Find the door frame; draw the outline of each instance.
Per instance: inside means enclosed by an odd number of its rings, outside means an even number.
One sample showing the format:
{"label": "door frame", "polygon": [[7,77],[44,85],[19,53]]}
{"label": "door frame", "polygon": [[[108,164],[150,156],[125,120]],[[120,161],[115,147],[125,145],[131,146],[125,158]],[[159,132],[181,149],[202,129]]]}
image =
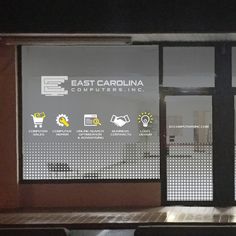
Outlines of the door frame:
{"label": "door frame", "polygon": [[[234,186],[234,104],[234,95],[236,92],[236,88],[232,88],[232,47],[236,43],[228,42],[163,42],[159,44],[159,91],[160,97],[159,101],[160,123],[160,161],[161,199],[162,205],[180,205],[219,206],[230,206],[235,205]],[[196,96],[207,95],[212,96],[212,120],[213,124],[212,128],[213,146],[213,201],[199,201],[195,202],[189,201],[175,201],[167,202],[166,173],[166,157],[167,153],[166,144],[166,111],[165,96],[182,96],[186,95],[198,95]],[[163,47],[196,47],[214,47],[215,51],[215,87],[188,88],[180,87],[163,87]]]}
{"label": "door frame", "polygon": [[[185,90],[182,92],[174,93],[170,92],[166,93],[161,93],[160,100],[160,154],[160,160],[161,166],[160,164],[161,172],[161,193],[162,205],[178,205],[182,204],[187,205],[195,205],[210,206],[214,205],[212,201],[168,201],[167,198],[167,159],[168,151],[167,153],[168,148],[167,141],[167,120],[166,103],[165,98],[168,96],[207,96],[211,97],[212,101],[213,101],[212,96],[213,98],[213,92],[212,88],[205,88],[198,92],[193,92],[191,88],[189,91]],[[214,127],[213,116],[213,111],[212,113],[212,123]],[[212,188],[213,192],[214,192],[214,187]],[[212,103],[212,109],[213,107],[213,102],[210,103]],[[213,178],[214,180],[214,176],[213,174]],[[213,155],[212,158],[213,160]],[[213,165],[212,168],[213,170]]]}

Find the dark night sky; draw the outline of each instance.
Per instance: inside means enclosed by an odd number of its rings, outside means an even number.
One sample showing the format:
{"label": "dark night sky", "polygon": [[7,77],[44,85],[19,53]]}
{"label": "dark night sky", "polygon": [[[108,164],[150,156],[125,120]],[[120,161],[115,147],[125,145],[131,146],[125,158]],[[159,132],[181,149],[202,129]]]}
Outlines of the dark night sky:
{"label": "dark night sky", "polygon": [[61,1],[57,0],[14,0],[0,0],[0,32],[20,33],[136,33],[181,32],[236,32],[236,1],[198,0],[111,0],[67,0]]}

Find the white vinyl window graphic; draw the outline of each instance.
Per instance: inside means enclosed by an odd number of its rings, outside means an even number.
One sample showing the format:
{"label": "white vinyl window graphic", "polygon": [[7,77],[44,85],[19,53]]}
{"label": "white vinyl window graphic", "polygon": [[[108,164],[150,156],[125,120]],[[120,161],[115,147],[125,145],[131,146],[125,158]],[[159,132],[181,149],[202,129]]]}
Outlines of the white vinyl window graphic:
{"label": "white vinyl window graphic", "polygon": [[63,96],[68,94],[68,90],[65,90],[67,89],[61,87],[60,85],[66,81],[67,79],[68,81],[68,76],[41,76],[41,94],[47,96]]}
{"label": "white vinyl window graphic", "polygon": [[122,127],[126,124],[130,122],[130,119],[128,115],[122,116],[118,116],[113,114],[111,118],[110,122],[115,124],[116,126],[121,127]]}

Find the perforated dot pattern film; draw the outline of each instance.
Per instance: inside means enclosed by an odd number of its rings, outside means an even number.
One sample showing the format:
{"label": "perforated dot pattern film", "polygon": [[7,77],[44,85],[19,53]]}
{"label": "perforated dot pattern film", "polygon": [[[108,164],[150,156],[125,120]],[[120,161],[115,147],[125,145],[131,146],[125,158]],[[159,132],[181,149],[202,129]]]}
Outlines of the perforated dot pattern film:
{"label": "perforated dot pattern film", "polygon": [[167,159],[167,201],[213,201],[213,184],[212,161],[212,145],[206,144],[175,144],[169,146],[168,154]]}
{"label": "perforated dot pattern film", "polygon": [[130,179],[160,179],[160,166],[159,143],[116,143],[118,142],[109,143],[32,143],[28,142],[23,144],[23,180],[88,180],[105,179],[109,180]]}

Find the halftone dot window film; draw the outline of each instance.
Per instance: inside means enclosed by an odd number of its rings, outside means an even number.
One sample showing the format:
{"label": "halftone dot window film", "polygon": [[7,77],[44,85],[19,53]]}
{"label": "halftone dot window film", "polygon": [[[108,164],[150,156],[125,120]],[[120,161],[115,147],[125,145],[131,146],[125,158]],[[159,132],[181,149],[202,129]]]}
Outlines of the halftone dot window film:
{"label": "halftone dot window film", "polygon": [[159,145],[155,143],[143,144],[145,143],[24,143],[24,158],[23,167],[24,179],[36,180],[65,179],[146,179],[159,179],[160,175],[159,168],[160,164],[159,151]]}
{"label": "halftone dot window film", "polygon": [[23,154],[22,162],[23,170],[23,180],[116,180],[122,179],[141,180],[160,180],[159,128],[159,109],[158,46],[22,46],[22,108]]}
{"label": "halftone dot window film", "polygon": [[186,144],[174,144],[169,146],[169,154],[167,158],[167,182],[168,190],[167,201],[213,201],[213,194],[212,157],[212,145],[206,144],[200,144],[196,145],[192,144]]}

